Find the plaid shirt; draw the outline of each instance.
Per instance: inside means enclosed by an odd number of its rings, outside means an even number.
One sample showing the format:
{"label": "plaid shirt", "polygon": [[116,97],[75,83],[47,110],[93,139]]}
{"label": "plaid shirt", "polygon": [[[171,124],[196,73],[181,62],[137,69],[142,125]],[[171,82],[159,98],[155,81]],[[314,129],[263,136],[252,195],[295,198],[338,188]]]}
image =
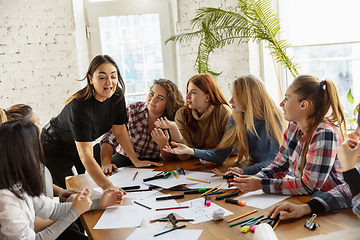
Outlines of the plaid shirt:
{"label": "plaid shirt", "polygon": [[[135,102],[127,106],[127,112],[129,120],[127,124],[126,124],[132,145],[137,156],[139,158],[155,159],[160,157],[160,148],[150,135],[148,121],[148,114],[146,104],[145,102]],[[100,142],[101,144],[105,142],[115,147],[117,152],[122,155],[127,156],[115,137],[111,130],[103,136]]]}
{"label": "plaid shirt", "polygon": [[[342,167],[337,157],[337,150],[342,142],[342,138],[340,133],[330,122],[326,121],[319,124],[311,137],[306,157],[306,162],[302,177],[300,169],[302,159],[301,154],[305,142],[306,132],[302,137],[302,132],[296,123],[290,123],[284,134],[284,139],[282,144],[279,149],[279,152],[273,163],[260,171],[255,176],[262,178],[261,182],[263,191],[269,193],[274,193],[284,195],[295,195],[312,194],[318,190],[327,191],[343,183]],[[284,178],[290,169],[296,178]]]}

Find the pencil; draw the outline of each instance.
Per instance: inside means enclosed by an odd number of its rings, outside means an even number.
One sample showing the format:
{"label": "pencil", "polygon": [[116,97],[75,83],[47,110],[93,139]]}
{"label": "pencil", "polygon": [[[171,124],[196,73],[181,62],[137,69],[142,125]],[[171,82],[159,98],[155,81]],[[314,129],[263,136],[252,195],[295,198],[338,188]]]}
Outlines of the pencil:
{"label": "pencil", "polygon": [[220,184],[219,184],[215,187],[214,187],[211,189],[200,195],[203,196],[205,194],[206,194],[213,191],[215,189],[219,187],[220,186],[222,185]]}
{"label": "pencil", "polygon": [[155,237],[161,235],[165,233],[170,232],[174,230],[182,228],[186,226],[187,225],[182,225],[178,227],[175,227],[171,229],[158,233],[153,236]]}
{"label": "pencil", "polygon": [[173,172],[176,178],[178,179],[178,177],[175,171],[175,169]]}
{"label": "pencil", "polygon": [[161,208],[155,210],[157,211],[165,210],[180,209],[185,208],[189,208],[189,206],[180,206],[178,207]]}
{"label": "pencil", "polygon": [[244,223],[248,221],[253,220],[253,218],[249,218],[251,219],[248,219],[235,223],[228,225],[231,227]]}
{"label": "pencil", "polygon": [[138,174],[138,171],[137,171],[134,176],[132,180],[133,182]]}
{"label": "pencil", "polygon": [[280,218],[276,223],[273,228],[274,231],[278,225],[280,221]]}
{"label": "pencil", "polygon": [[145,205],[136,201],[133,202],[135,203],[146,208],[151,209],[151,207]]}
{"label": "pencil", "polygon": [[210,182],[202,180],[190,178],[186,178],[189,180],[201,182],[206,183],[210,183]]}
{"label": "pencil", "polygon": [[241,218],[257,212],[256,208],[255,210],[249,212],[239,216],[232,219],[228,220],[228,224],[229,223],[233,221],[237,220]]}

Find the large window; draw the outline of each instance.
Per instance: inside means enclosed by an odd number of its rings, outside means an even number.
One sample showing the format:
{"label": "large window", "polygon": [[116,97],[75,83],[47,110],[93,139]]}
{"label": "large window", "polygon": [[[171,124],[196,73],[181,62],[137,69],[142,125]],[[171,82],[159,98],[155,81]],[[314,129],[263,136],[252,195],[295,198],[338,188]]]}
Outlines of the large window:
{"label": "large window", "polygon": [[[336,0],[278,0],[276,3],[278,4],[277,8],[280,17],[282,30],[281,38],[287,39],[292,45],[288,50],[287,54],[294,57],[293,61],[299,64],[300,68],[300,74],[311,74],[317,77],[321,80],[330,79],[336,84],[342,105],[347,112],[351,107],[347,99],[347,94],[350,88],[355,98],[355,102],[352,107],[359,103],[360,99],[360,32],[356,27],[359,21],[358,15],[358,11],[360,4],[359,0],[344,0],[340,2]],[[282,78],[286,86],[292,83],[293,78],[287,71]]]}
{"label": "large window", "polygon": [[126,90],[125,95],[127,103],[145,100],[145,96],[154,79],[167,78],[176,81],[175,64],[173,50],[170,44],[164,46],[164,42],[171,34],[169,8],[168,3],[163,1],[154,1],[145,3],[136,1],[90,1],[87,8],[89,26],[88,29],[91,46],[91,56],[93,57],[98,54],[106,54],[112,56],[118,64],[121,73],[126,85]]}

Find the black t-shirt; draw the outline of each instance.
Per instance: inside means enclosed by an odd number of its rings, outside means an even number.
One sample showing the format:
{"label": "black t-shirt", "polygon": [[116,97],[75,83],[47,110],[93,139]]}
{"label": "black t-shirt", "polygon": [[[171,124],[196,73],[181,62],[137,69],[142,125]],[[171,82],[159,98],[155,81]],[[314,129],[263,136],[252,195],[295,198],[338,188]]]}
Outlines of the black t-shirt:
{"label": "black t-shirt", "polygon": [[51,125],[54,129],[57,136],[64,142],[71,145],[75,145],[74,141],[83,142],[91,142],[110,130],[113,125],[121,125],[127,123],[128,119],[124,97],[118,102],[121,94],[114,93],[112,97],[100,103],[94,96],[86,100],[73,99],[70,103],[65,106],[59,115],[50,121]]}

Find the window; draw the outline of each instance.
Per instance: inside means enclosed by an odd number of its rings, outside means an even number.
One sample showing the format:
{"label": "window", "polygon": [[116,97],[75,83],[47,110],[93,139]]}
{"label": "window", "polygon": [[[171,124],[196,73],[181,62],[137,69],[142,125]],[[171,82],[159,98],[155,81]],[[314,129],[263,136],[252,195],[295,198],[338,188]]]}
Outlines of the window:
{"label": "window", "polygon": [[127,103],[145,100],[145,96],[154,79],[167,78],[176,81],[175,64],[173,50],[170,44],[165,46],[164,43],[167,38],[171,36],[169,7],[167,2],[140,3],[135,1],[112,1],[110,2],[102,1],[100,2],[88,3],[89,26],[88,31],[90,32],[91,52],[92,57],[98,54],[107,54],[114,58],[119,67],[122,76],[125,82],[126,88],[125,96]]}

